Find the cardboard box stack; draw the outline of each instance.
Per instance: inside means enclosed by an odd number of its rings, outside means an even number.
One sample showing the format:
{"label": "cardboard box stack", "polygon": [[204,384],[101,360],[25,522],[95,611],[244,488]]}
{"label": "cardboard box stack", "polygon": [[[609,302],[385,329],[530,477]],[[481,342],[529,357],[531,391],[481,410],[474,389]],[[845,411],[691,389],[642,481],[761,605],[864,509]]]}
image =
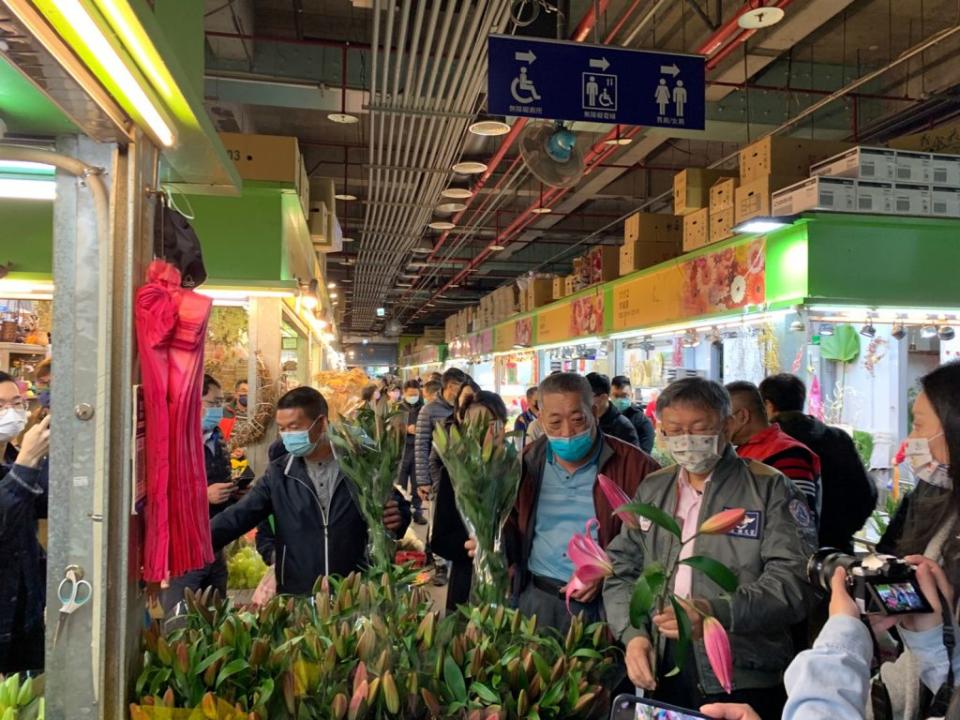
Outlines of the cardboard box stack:
{"label": "cardboard box stack", "polygon": [[773,214],[783,216],[811,210],[825,210],[884,214],[931,215],[942,217],[960,217],[960,155],[946,155],[863,146],[852,148],[812,165],[810,169],[811,178],[783,189],[773,196]]}
{"label": "cardboard box stack", "polygon": [[620,247],[619,258],[619,275],[623,276],[674,258],[681,254],[682,249],[683,227],[682,218],[669,214],[645,213],[635,213],[626,219],[624,229],[624,244]]}
{"label": "cardboard box stack", "polygon": [[772,215],[771,198],[773,193],[808,178],[810,166],[838,152],[844,151],[850,147],[848,143],[787,137],[767,137],[742,149],[740,153],[740,183],[735,192],[734,226],[755,217],[765,217]]}
{"label": "cardboard box stack", "polygon": [[553,301],[553,275],[537,275],[526,280],[526,288],[524,292],[521,307],[522,312],[530,311],[548,304]]}
{"label": "cardboard box stack", "polygon": [[591,248],[584,257],[588,282],[587,286],[605,282],[619,277],[619,264],[620,250],[619,246],[605,245],[599,245]]}
{"label": "cardboard box stack", "polygon": [[734,170],[706,169],[692,168],[681,171],[674,176],[674,215],[684,216],[709,207],[710,195],[710,189],[717,180],[728,177],[736,177],[738,171]]}
{"label": "cardboard box stack", "polygon": [[709,208],[704,208],[684,217],[683,240],[682,248],[684,252],[690,252],[706,246],[709,241]]}
{"label": "cardboard box stack", "polygon": [[733,235],[732,229],[734,224],[735,191],[739,183],[737,178],[722,178],[714,183],[710,190],[709,223],[708,243],[712,244],[727,239]]}

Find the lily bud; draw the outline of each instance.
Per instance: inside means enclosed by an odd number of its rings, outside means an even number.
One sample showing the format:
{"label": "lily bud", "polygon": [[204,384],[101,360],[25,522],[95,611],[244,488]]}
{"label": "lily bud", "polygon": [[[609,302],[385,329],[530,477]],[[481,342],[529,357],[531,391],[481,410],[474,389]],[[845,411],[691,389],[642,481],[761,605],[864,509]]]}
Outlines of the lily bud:
{"label": "lily bud", "polygon": [[622,488],[615,483],[607,476],[601,473],[597,477],[598,483],[607,501],[614,509],[614,513],[623,523],[627,527],[635,530],[640,528],[640,521],[639,516],[635,513],[627,511],[618,511],[618,509],[631,502],[631,498],[624,492]]}
{"label": "lily bud", "polygon": [[746,510],[742,508],[734,508],[722,511],[705,520],[700,527],[698,532],[702,534],[723,534],[735,528],[743,522],[746,514]]}
{"label": "lily bud", "polygon": [[720,684],[728,694],[732,692],[733,660],[728,635],[719,621],[710,615],[703,620],[703,639],[709,663]]}

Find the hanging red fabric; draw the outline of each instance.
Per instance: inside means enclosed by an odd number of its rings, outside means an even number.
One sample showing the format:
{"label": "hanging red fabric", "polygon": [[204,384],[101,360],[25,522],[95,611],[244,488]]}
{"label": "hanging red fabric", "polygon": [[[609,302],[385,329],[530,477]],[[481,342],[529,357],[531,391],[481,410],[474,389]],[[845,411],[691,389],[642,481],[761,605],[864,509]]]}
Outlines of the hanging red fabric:
{"label": "hanging red fabric", "polygon": [[154,260],[147,269],[147,282],[137,293],[135,312],[146,414],[147,478],[147,499],[145,515],[144,581],[156,582],[199,568],[213,560],[207,503],[201,420],[204,339],[212,302],[209,298],[180,287],[180,272],[166,261]]}

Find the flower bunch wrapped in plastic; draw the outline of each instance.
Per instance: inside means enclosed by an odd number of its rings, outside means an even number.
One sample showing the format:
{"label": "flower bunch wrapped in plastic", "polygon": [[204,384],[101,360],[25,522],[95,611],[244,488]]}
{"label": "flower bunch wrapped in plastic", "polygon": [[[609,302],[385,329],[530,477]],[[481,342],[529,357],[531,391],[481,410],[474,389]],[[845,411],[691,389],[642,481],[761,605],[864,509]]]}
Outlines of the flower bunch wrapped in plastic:
{"label": "flower bunch wrapped in plastic", "polygon": [[477,540],[474,561],[474,579],[470,600],[483,604],[502,604],[508,589],[507,563],[501,545],[503,526],[515,503],[520,479],[521,459],[514,442],[508,442],[500,424],[485,418],[476,418],[459,426],[453,425],[448,433],[439,425],[434,432],[434,445],[449,474],[457,507],[469,535]]}
{"label": "flower bunch wrapped in plastic", "polygon": [[354,418],[345,418],[330,424],[330,439],[334,454],[344,475],[355,487],[359,509],[368,526],[368,554],[372,568],[382,570],[393,564],[395,544],[384,527],[384,506],[391,499],[405,444],[405,414],[389,411],[385,404],[381,404],[374,410],[367,407],[361,408]]}

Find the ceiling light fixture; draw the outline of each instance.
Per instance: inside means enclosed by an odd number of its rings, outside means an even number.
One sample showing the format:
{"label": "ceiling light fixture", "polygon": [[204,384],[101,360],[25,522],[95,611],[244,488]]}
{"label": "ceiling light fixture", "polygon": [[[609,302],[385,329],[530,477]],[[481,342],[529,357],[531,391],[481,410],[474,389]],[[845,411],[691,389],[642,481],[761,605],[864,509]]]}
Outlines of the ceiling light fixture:
{"label": "ceiling light fixture", "polygon": [[876,337],[876,329],[872,322],[869,321],[865,324],[864,324],[860,330],[860,334],[865,337],[872,338]]}
{"label": "ceiling light fixture", "polygon": [[761,7],[749,11],[743,14],[738,18],[737,23],[741,28],[748,30],[755,30],[770,27],[777,24],[784,18],[785,14],[784,10],[778,7]]}
{"label": "ceiling light fixture", "polygon": [[891,335],[894,339],[901,340],[906,337],[907,333],[904,323],[901,321],[899,321],[894,324]]}
{"label": "ceiling light fixture", "polygon": [[471,133],[482,136],[498,136],[506,134],[510,132],[511,126],[505,122],[493,119],[479,120],[471,124],[468,129]]}
{"label": "ceiling light fixture", "polygon": [[620,125],[615,126],[615,136],[604,141],[603,144],[609,146],[626,146],[632,143],[632,138],[620,136]]}
{"label": "ceiling light fixture", "polygon": [[175,143],[174,134],[165,120],[99,27],[78,0],[57,0],[56,7],[88,49],[116,84],[123,95],[163,146],[170,147]]}
{"label": "ceiling light fixture", "polygon": [[466,209],[466,204],[458,202],[450,202],[446,203],[442,203],[437,206],[436,211],[442,213],[455,213],[460,212]]}
{"label": "ceiling light fixture", "polygon": [[453,199],[468,199],[472,197],[474,193],[470,189],[466,188],[453,186],[447,188],[440,193],[442,197]]}
{"label": "ceiling light fixture", "polygon": [[339,193],[334,195],[335,200],[343,201],[347,202],[351,201],[355,201],[358,199],[355,195],[347,193]]}
{"label": "ceiling light fixture", "polygon": [[938,336],[941,341],[949,341],[955,339],[955,331],[953,327],[948,325],[941,325],[938,330]]}
{"label": "ceiling light fixture", "polygon": [[349,237],[341,237],[341,242],[345,244],[355,242],[355,238]]}
{"label": "ceiling light fixture", "polygon": [[833,336],[835,329],[833,323],[821,323],[819,326],[819,334],[822,336]]}
{"label": "ceiling light fixture", "polygon": [[334,123],[343,124],[354,124],[358,123],[360,119],[358,116],[347,113],[332,113],[327,115],[327,118]]}
{"label": "ceiling light fixture", "polygon": [[459,174],[479,174],[484,172],[489,168],[485,163],[474,161],[463,161],[453,165],[452,167],[453,171]]}
{"label": "ceiling light fixture", "polygon": [[552,208],[541,206],[533,208],[529,211],[533,214],[540,215],[552,213]]}
{"label": "ceiling light fixture", "polygon": [[332,289],[337,287],[337,283],[332,281],[328,283],[327,286],[328,289]]}
{"label": "ceiling light fixture", "polygon": [[376,308],[376,316],[380,318],[386,317],[385,316],[385,308],[383,307],[380,307]]}
{"label": "ceiling light fixture", "polygon": [[442,231],[448,231],[456,227],[455,223],[447,221],[434,221],[429,224],[428,227],[435,230]]}
{"label": "ceiling light fixture", "polygon": [[783,218],[761,217],[747,220],[735,226],[732,231],[736,234],[758,234],[771,232],[789,226],[791,222]]}
{"label": "ceiling light fixture", "polygon": [[931,339],[937,336],[938,332],[936,325],[930,322],[922,326],[921,331],[921,337],[925,339]]}
{"label": "ceiling light fixture", "polygon": [[489,250],[494,251],[501,251],[506,249],[507,248],[503,245],[498,244],[494,244],[489,246]]}

